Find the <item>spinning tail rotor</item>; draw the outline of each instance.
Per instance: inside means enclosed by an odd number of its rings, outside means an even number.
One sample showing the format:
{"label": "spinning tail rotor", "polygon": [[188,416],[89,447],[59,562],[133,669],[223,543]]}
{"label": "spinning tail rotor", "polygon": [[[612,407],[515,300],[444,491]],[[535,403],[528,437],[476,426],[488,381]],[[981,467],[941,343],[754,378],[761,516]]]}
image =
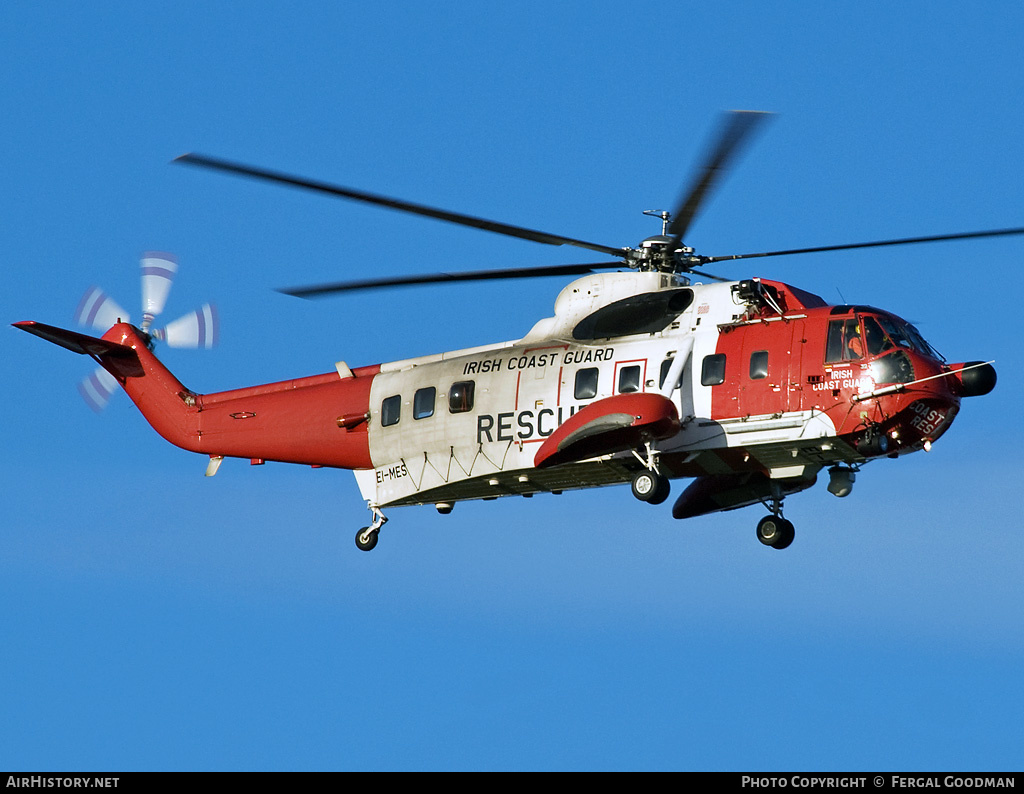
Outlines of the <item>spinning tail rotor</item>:
{"label": "spinning tail rotor", "polygon": [[[173,348],[201,348],[210,349],[216,345],[218,334],[218,316],[214,306],[206,303],[199,309],[176,319],[163,327],[150,330],[154,320],[163,312],[178,265],[176,258],[169,254],[160,252],[146,252],[141,259],[142,323],[140,328],[151,342],[160,341]],[[103,333],[119,322],[130,322],[130,317],[121,306],[98,287],[92,287],[84,293],[73,318],[80,325]],[[117,380],[102,367],[98,367],[93,373],[79,383],[78,389],[86,403],[96,412],[103,411],[117,387]]]}
{"label": "spinning tail rotor", "polygon": [[172,255],[155,252],[147,252],[141,260],[141,278],[143,321],[141,327],[141,331],[148,331],[153,321],[163,310],[175,275],[177,271],[177,260]]}

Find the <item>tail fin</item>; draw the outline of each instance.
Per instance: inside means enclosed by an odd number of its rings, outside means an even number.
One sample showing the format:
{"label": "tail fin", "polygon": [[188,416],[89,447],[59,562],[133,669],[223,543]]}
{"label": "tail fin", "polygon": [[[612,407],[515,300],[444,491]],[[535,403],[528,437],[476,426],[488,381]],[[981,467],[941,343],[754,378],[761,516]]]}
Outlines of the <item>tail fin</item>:
{"label": "tail fin", "polygon": [[101,339],[73,331],[32,321],[14,323],[15,327],[69,350],[95,359],[126,391],[153,427],[166,439],[177,446],[194,451],[199,451],[194,395],[182,385],[150,351],[143,334],[127,323],[116,324]]}

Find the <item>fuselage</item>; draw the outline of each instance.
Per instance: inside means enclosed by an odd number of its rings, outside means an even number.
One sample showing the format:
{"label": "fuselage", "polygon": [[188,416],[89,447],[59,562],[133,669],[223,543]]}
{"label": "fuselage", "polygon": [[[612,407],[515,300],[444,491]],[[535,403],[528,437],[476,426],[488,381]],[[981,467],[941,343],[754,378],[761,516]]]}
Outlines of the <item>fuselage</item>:
{"label": "fuselage", "polygon": [[[590,318],[618,302],[628,310],[646,307],[617,295],[602,304],[589,304],[542,322],[522,341],[382,365],[369,392],[368,443],[374,470],[357,475],[364,497],[373,504],[449,503],[460,499],[543,492],[629,481],[639,466],[633,451],[619,451],[545,471],[534,466],[537,449],[562,423],[582,409],[619,393],[657,392],[674,401],[680,418],[679,433],[656,444],[661,471],[671,477],[696,477],[753,472],[793,485],[810,484],[820,469],[837,463],[859,465],[874,457],[912,452],[937,439],[950,425],[960,405],[959,380],[913,328],[892,314],[864,306],[829,306],[818,297],[778,282],[740,282],[685,286],[673,280],[658,290],[683,295],[676,303],[685,307],[666,322],[648,322],[644,331],[603,337],[579,339],[602,331]],[[567,288],[582,292],[605,277],[585,277]]]}
{"label": "fuselage", "polygon": [[964,395],[984,393],[994,385],[995,373],[946,364],[911,325],[888,312],[864,306],[829,306],[821,298],[780,282],[754,280],[704,285],[659,272],[623,272],[583,277],[565,287],[556,301],[554,316],[540,321],[520,340],[353,369],[340,362],[333,373],[211,394],[188,391],[153,355],[148,336],[121,322],[103,336],[104,350],[90,349],[89,338],[34,323],[22,327],[71,349],[95,355],[115,375],[157,431],[172,443],[219,461],[227,457],[354,469],[361,493],[371,507],[433,503],[445,508],[455,502],[630,482],[645,466],[669,478],[698,478],[676,504],[675,515],[683,517],[783,496],[811,486],[822,467],[857,467],[872,459],[926,449],[950,427]]}

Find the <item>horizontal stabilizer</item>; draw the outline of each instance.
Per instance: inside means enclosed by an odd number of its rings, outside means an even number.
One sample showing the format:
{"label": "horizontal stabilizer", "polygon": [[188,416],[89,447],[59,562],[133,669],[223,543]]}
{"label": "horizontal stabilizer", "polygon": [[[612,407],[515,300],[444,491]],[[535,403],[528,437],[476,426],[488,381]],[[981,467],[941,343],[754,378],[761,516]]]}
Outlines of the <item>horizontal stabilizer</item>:
{"label": "horizontal stabilizer", "polygon": [[23,321],[12,324],[15,327],[79,354],[101,357],[135,358],[135,353],[131,348],[117,343],[89,336],[69,330],[32,321]]}
{"label": "horizontal stabilizer", "polygon": [[545,440],[535,456],[534,463],[539,468],[600,456],[642,446],[646,443],[671,437],[679,431],[678,412],[673,402],[660,394],[631,393],[617,395],[599,400],[585,407],[576,413]]}

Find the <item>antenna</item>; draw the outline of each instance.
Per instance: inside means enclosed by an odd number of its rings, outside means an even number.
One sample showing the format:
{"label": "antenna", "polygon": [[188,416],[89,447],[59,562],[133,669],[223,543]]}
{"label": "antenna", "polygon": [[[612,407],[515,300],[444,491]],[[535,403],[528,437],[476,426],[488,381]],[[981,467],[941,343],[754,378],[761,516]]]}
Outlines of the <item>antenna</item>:
{"label": "antenna", "polygon": [[667,237],[668,229],[671,219],[671,214],[668,210],[654,209],[644,210],[643,214],[648,216],[657,217],[662,220],[662,235]]}

